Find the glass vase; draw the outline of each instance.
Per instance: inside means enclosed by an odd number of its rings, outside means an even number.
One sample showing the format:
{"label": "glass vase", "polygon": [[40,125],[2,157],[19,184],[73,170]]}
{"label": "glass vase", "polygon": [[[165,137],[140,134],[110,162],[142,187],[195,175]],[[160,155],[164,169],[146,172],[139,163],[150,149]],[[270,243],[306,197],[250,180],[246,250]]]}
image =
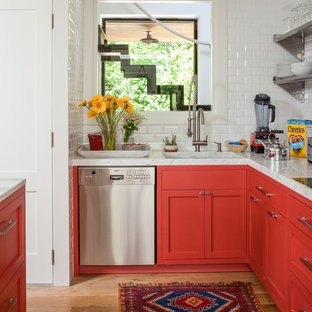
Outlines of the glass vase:
{"label": "glass vase", "polygon": [[109,127],[102,132],[103,136],[103,140],[104,144],[103,150],[115,150],[116,140],[116,131],[114,127]]}

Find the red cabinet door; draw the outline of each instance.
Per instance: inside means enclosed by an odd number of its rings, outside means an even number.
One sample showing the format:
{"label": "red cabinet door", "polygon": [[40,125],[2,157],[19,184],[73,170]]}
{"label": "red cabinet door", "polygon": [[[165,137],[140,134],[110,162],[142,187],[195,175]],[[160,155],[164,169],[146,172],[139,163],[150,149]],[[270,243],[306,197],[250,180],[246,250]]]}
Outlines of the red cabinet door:
{"label": "red cabinet door", "polygon": [[312,293],[308,291],[301,282],[291,273],[290,275],[289,284],[289,298],[290,304],[289,311],[292,312],[304,312],[304,311],[308,312],[312,311]]}
{"label": "red cabinet door", "polygon": [[264,278],[264,266],[266,230],[266,220],[265,209],[262,200],[256,196],[251,191],[249,194],[250,198],[249,201],[249,263],[251,267],[261,281],[263,282]]}
{"label": "red cabinet door", "polygon": [[205,201],[204,190],[189,190],[184,191],[163,191],[161,199],[162,201],[162,219],[157,222],[161,222],[160,229],[160,239],[161,253],[160,258],[165,259],[199,259],[204,258],[205,238],[205,226],[207,215],[204,202]]}
{"label": "red cabinet door", "polygon": [[[24,262],[25,254],[24,222],[24,206],[25,204],[24,199],[24,195],[20,195],[8,204],[5,208],[0,210],[0,278],[1,282],[7,275],[14,273],[20,265]],[[0,287],[2,286],[0,282]]]}
{"label": "red cabinet door", "polygon": [[26,312],[26,284],[25,277],[26,279],[25,268],[25,264],[22,264],[21,266],[14,275],[11,279],[8,284],[5,285],[2,291],[0,291],[0,311],[21,312]]}
{"label": "red cabinet door", "polygon": [[[246,257],[247,242],[246,241],[247,224],[246,201],[246,190],[229,190],[223,189],[221,190],[205,191],[205,197],[206,211],[209,211],[208,207],[211,207],[211,209],[208,227],[209,231],[206,235],[206,257],[211,258],[242,258]],[[211,204],[207,202],[211,200]]]}
{"label": "red cabinet door", "polygon": [[286,242],[287,233],[287,222],[285,218],[278,212],[272,209],[268,206],[266,210],[267,237],[266,244],[266,268],[265,272],[266,278],[266,282],[265,284],[270,294],[275,301],[279,308],[283,311],[286,305],[286,287],[287,281],[286,277],[287,271],[286,272],[287,258]]}

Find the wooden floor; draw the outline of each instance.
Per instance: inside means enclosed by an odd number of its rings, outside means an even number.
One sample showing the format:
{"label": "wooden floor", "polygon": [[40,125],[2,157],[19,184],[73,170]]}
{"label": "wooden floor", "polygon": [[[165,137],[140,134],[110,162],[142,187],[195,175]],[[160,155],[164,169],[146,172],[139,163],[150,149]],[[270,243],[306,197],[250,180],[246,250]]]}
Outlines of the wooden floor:
{"label": "wooden floor", "polygon": [[143,274],[112,274],[80,276],[74,280],[73,286],[67,287],[27,287],[27,312],[98,312],[102,311],[113,312],[118,312],[118,284],[130,282],[139,283],[157,283],[180,282],[208,283],[209,282],[230,282],[235,281],[248,282],[252,282],[256,295],[263,307],[265,312],[277,312],[279,311],[270,297],[253,272],[232,272],[228,273],[165,273]]}

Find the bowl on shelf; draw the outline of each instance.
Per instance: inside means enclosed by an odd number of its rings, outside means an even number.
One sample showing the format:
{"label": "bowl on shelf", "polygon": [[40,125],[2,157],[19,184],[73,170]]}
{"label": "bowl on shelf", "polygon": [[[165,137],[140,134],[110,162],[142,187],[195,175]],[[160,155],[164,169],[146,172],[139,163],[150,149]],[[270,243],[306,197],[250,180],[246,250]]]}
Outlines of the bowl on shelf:
{"label": "bowl on shelf", "polygon": [[248,147],[248,143],[244,140],[240,140],[242,141],[225,141],[225,145],[228,150],[235,153],[239,153],[244,151]]}
{"label": "bowl on shelf", "polygon": [[291,70],[294,75],[298,76],[303,75],[312,74],[312,62],[298,62],[296,63],[292,63],[291,66]]}

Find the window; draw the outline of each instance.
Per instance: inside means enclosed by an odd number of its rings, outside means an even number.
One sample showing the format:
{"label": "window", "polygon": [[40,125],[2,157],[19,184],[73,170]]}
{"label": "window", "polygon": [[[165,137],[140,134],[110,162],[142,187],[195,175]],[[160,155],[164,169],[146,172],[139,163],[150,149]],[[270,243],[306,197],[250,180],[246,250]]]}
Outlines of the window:
{"label": "window", "polygon": [[[101,86],[102,94],[113,94],[118,97],[126,94],[133,99],[137,109],[143,111],[152,111],[187,110],[189,101],[193,102],[189,87],[194,74],[197,74],[197,46],[193,43],[186,40],[164,29],[160,26],[148,20],[140,19],[102,19],[102,25],[106,39],[101,47],[105,52],[101,54],[102,69]],[[197,34],[197,20],[191,19],[160,19],[164,24],[189,37],[196,38]]]}
{"label": "window", "polygon": [[[227,109],[227,97],[228,93],[227,86],[227,55],[228,51],[227,44],[227,0],[221,0],[185,1],[173,0],[170,2],[165,2],[141,1],[138,3],[157,18],[176,18],[181,17],[198,20],[198,39],[213,43],[211,49],[202,49],[199,45],[197,55],[197,60],[199,87],[198,99],[201,105],[211,104],[211,110],[205,113],[205,122],[211,124],[223,124],[227,123],[228,114]],[[140,19],[146,17],[137,9],[136,9],[132,2],[115,0],[98,0],[95,7],[87,6],[85,10],[84,19],[85,34],[84,38],[85,42],[84,59],[85,64],[84,71],[84,88],[86,96],[90,97],[96,92],[100,92],[101,88],[101,76],[99,64],[99,55],[97,47],[98,43],[98,25],[102,23],[102,19],[119,18],[136,18]],[[178,111],[152,111],[154,112],[143,112],[147,118],[146,123],[155,124],[185,124],[188,112]],[[187,10],[183,7],[187,5],[190,7]]]}

